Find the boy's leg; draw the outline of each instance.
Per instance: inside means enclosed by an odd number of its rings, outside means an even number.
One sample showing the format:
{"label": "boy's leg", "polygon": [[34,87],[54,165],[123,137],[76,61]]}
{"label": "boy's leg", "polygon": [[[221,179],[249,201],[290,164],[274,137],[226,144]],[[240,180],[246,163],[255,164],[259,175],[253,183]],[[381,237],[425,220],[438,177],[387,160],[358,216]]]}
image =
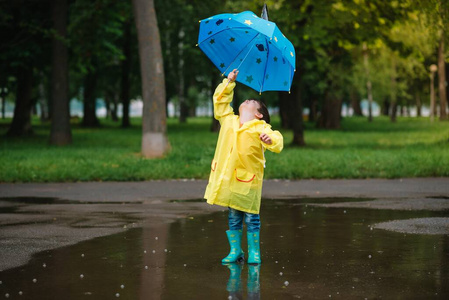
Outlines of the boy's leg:
{"label": "boy's leg", "polygon": [[258,214],[245,213],[245,221],[247,228],[247,232],[256,232],[260,231],[260,215]]}
{"label": "boy's leg", "polygon": [[257,264],[261,263],[260,252],[260,214],[255,214],[245,213],[245,221],[247,228],[248,252],[248,264]]}
{"label": "boy's leg", "polygon": [[228,224],[229,222],[229,230],[242,230],[243,226],[243,217],[244,213],[243,212],[229,207]]}
{"label": "boy's leg", "polygon": [[229,208],[228,223],[229,221],[229,230],[226,232],[230,246],[230,251],[227,257],[222,260],[222,263],[227,263],[243,261],[244,257],[244,254],[241,248],[242,229],[243,223],[243,217],[244,213],[235,209]]}

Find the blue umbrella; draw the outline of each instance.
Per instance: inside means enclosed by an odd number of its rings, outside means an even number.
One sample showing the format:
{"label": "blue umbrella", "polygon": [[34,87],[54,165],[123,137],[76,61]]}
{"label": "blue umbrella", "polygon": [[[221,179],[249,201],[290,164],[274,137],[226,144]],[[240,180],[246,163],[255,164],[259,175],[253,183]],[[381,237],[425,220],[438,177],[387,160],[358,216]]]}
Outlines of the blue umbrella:
{"label": "blue umbrella", "polygon": [[284,36],[275,23],[258,17],[252,12],[247,11],[237,14],[220,14],[200,21],[200,27],[198,45],[220,71],[225,76],[234,69],[239,69],[238,81],[252,88],[260,93],[266,91],[290,91],[295,69],[295,50],[291,42]]}

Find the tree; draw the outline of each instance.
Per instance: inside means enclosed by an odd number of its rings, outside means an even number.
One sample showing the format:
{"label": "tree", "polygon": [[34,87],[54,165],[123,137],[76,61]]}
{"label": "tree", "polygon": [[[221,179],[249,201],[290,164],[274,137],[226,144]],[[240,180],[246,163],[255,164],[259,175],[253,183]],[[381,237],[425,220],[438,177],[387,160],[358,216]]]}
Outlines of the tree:
{"label": "tree", "polygon": [[416,6],[416,8],[422,11],[421,16],[426,23],[432,34],[437,35],[437,37],[434,41],[434,45],[438,50],[437,58],[438,62],[438,83],[440,103],[440,120],[448,120],[447,111],[447,85],[446,78],[445,47],[445,41],[447,41],[449,36],[449,31],[447,27],[449,16],[449,3],[445,0],[418,0]]}
{"label": "tree", "polygon": [[64,145],[72,143],[72,138],[70,126],[70,113],[68,93],[68,51],[65,42],[67,30],[67,25],[68,5],[67,0],[53,0],[53,17],[55,32],[53,39],[52,66],[52,117],[50,139],[50,143],[56,145]]}
{"label": "tree", "polygon": [[154,0],[133,0],[133,4],[139,47],[139,52],[142,82],[142,97],[144,102],[142,120],[142,153],[144,157],[151,158],[162,157],[169,150],[169,143],[166,134],[166,116],[164,70],[159,32],[154,4]]}
{"label": "tree", "polygon": [[12,77],[16,87],[15,100],[14,116],[7,133],[8,136],[14,136],[29,135],[33,133],[31,122],[31,111],[37,99],[33,90],[35,79],[35,74],[40,72],[48,62],[49,56],[48,41],[50,25],[50,17],[48,9],[45,9],[46,0],[41,3],[20,0],[18,1],[2,1],[0,4],[0,31],[2,38],[0,46],[1,76],[0,74],[2,84],[8,83]]}
{"label": "tree", "polygon": [[71,9],[69,29],[69,34],[71,41],[72,60],[71,61],[72,67],[78,73],[82,75],[77,85],[77,90],[83,86],[83,126],[90,127],[96,127],[100,125],[99,121],[96,114],[96,107],[97,97],[103,96],[97,86],[101,81],[100,77],[104,69],[112,65],[118,66],[120,60],[124,58],[121,49],[120,41],[123,34],[123,23],[126,18],[122,6],[126,6],[127,2],[111,0],[78,0],[72,4]]}

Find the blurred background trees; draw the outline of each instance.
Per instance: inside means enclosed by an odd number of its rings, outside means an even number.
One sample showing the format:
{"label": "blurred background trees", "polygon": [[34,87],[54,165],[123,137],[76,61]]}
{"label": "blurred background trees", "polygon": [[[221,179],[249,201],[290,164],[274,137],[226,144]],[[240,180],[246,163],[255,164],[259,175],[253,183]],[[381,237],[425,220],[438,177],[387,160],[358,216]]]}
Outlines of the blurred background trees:
{"label": "blurred background trees", "polygon": [[[149,103],[165,102],[160,112],[167,113],[169,104],[173,106],[181,123],[196,115],[197,107],[210,108],[212,92],[221,79],[217,70],[195,45],[198,37],[199,20],[220,13],[250,10],[259,15],[264,2],[253,0],[218,1],[180,0],[154,0],[157,22],[146,22],[146,26],[156,28],[159,33],[165,83],[153,88],[164,89],[164,99],[160,100],[152,94],[145,100],[144,92],[152,82],[141,81],[141,65],[143,56],[151,55],[152,51],[140,51],[134,11],[140,1],[98,0],[8,0],[0,2],[0,30],[2,38],[0,46],[0,94],[3,119],[7,102],[15,108],[8,132],[9,137],[32,134],[30,116],[39,110],[42,121],[51,121],[53,127],[50,142],[59,145],[70,143],[70,116],[69,101],[75,99],[83,104],[82,126],[91,127],[102,126],[97,114],[99,103],[104,102],[107,117],[121,123],[123,128],[130,126],[130,99],[141,99]],[[243,100],[249,98],[262,98],[274,112],[279,112],[282,126],[294,132],[292,144],[302,146],[306,144],[303,122],[308,121],[323,129],[338,129],[343,115],[363,116],[372,121],[374,106],[380,107],[380,113],[389,116],[394,123],[397,116],[423,115],[423,108],[430,108],[430,65],[436,64],[435,81],[436,104],[433,113],[441,120],[447,120],[447,58],[449,2],[442,0],[397,0],[393,1],[371,0],[291,0],[273,1],[266,1],[269,9],[269,17],[294,44],[297,52],[297,68],[291,93],[269,92],[260,95],[242,85],[236,90],[235,108]],[[157,118],[155,126],[164,131],[164,118]],[[217,123],[211,122],[211,130],[218,130]]]}

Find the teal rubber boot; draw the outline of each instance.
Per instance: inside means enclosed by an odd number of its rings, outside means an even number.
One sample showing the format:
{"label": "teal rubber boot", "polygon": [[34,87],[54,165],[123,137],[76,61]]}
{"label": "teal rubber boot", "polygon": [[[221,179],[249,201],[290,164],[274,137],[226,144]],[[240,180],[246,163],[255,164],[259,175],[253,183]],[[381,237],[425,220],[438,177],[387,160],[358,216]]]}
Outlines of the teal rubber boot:
{"label": "teal rubber boot", "polygon": [[256,299],[260,299],[260,284],[259,280],[260,274],[260,264],[255,264],[257,265],[248,265],[248,270],[247,291],[247,299],[249,300]]}
{"label": "teal rubber boot", "polygon": [[226,232],[230,246],[230,252],[227,257],[225,257],[222,261],[223,265],[224,264],[235,262],[243,262],[244,260],[244,253],[241,247],[242,230],[227,230]]}
{"label": "teal rubber boot", "polygon": [[248,248],[248,264],[259,264],[261,263],[260,252],[260,246],[259,241],[260,231],[255,231],[257,232],[247,232]]}

